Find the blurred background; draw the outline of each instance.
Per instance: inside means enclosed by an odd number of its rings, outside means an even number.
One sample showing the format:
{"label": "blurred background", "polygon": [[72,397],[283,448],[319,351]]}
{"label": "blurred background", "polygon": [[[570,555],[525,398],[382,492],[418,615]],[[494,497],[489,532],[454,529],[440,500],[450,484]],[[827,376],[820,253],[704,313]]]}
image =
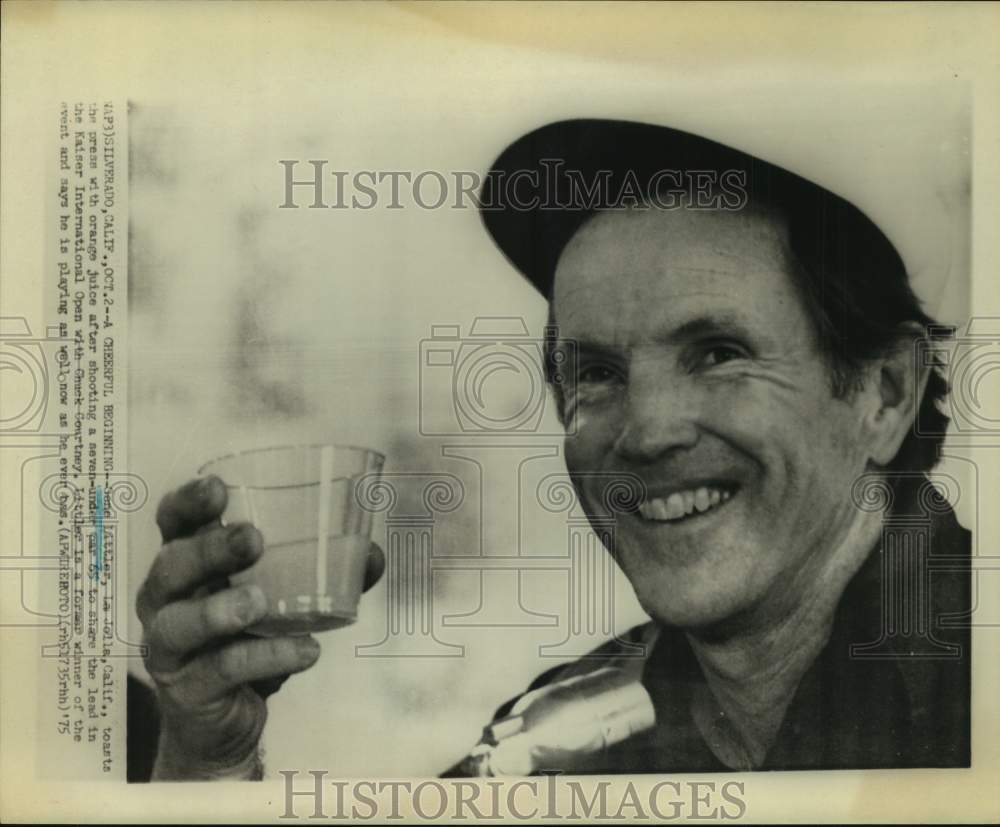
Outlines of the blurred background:
{"label": "blurred background", "polygon": [[[494,248],[471,205],[424,210],[401,183],[401,209],[389,209],[385,185],[372,209],[306,209],[311,200],[300,187],[300,209],[278,209],[285,199],[283,158],[297,160],[296,179],[309,178],[308,159],[327,160],[326,171],[422,171],[483,173],[508,142],[543,123],[569,117],[616,117],[665,123],[738,146],[817,180],[865,208],[896,242],[931,313],[956,324],[967,316],[969,255],[969,109],[965,82],[933,61],[882,60],[878,20],[863,35],[812,42],[802,32],[834,29],[858,8],[811,7],[809,28],[797,7],[765,32],[730,26],[709,31],[686,7],[631,7],[627,20],[598,4],[585,30],[568,4],[516,14],[477,4],[477,8],[375,5],[296,10],[313,21],[292,29],[263,9],[257,21],[244,15],[229,44],[183,42],[147,95],[132,99],[130,111],[130,244],[129,467],[150,485],[150,501],[129,525],[130,599],[160,545],[152,514],[157,500],[211,458],[247,447],[321,441],[366,445],[387,453],[386,474],[405,474],[401,507],[419,510],[421,485],[434,474],[457,477],[465,490],[462,505],[433,521],[434,556],[488,555],[564,556],[577,512],[537,506],[539,481],[563,471],[558,425],[546,399],[537,431],[520,439],[488,439],[456,429],[454,402],[446,381],[422,385],[421,345],[438,325],[458,326],[465,337],[478,316],[521,319],[531,342],[541,336],[546,305]],[[572,590],[567,571],[556,566],[514,577],[485,580],[474,570],[436,571],[431,616],[440,648],[417,652],[387,636],[386,581],[363,598],[359,623],[321,636],[323,658],[274,697],[264,745],[268,768],[325,768],[340,776],[437,774],[465,754],[496,707],[562,656]],[[519,593],[520,609],[510,606],[511,625],[458,626],[444,620],[475,613],[485,592],[500,602]],[[620,573],[602,610],[621,631],[645,619]],[[516,409],[525,385],[507,374],[485,389],[495,410]],[[578,636],[581,652],[607,636],[602,621]],[[892,24],[905,37],[905,9]],[[423,197],[435,201],[437,186],[430,180]],[[375,536],[384,546],[385,520],[379,520]]]}

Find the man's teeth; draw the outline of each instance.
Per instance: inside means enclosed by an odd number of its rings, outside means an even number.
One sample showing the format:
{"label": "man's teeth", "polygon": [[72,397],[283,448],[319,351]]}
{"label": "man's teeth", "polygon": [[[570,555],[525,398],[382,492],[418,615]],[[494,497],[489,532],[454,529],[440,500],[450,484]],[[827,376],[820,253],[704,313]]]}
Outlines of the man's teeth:
{"label": "man's teeth", "polygon": [[677,520],[689,515],[696,511],[703,512],[731,498],[731,492],[716,488],[701,487],[695,490],[676,492],[665,498],[655,498],[639,504],[639,511],[643,518],[648,520],[665,521]]}

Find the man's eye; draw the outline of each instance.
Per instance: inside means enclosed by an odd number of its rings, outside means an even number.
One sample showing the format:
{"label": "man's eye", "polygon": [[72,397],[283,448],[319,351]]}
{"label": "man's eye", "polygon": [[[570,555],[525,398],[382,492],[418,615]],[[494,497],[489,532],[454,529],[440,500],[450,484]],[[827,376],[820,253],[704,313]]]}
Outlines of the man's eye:
{"label": "man's eye", "polygon": [[595,384],[608,384],[616,382],[620,379],[620,375],[618,371],[606,365],[593,365],[582,367],[579,373],[578,380],[580,384],[590,385]]}
{"label": "man's eye", "polygon": [[698,362],[699,367],[713,367],[731,361],[739,359],[745,359],[747,355],[746,351],[738,346],[729,344],[714,344],[704,349]]}

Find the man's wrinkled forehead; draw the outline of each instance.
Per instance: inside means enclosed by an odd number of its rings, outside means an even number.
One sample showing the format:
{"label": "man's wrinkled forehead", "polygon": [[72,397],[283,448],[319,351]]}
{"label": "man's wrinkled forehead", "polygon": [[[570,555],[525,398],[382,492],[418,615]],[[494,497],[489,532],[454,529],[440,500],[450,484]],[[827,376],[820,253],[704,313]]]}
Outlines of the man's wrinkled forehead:
{"label": "man's wrinkled forehead", "polygon": [[678,297],[677,291],[724,289],[728,294],[743,276],[759,271],[790,271],[794,261],[788,245],[787,223],[784,217],[771,208],[756,206],[737,211],[632,209],[596,213],[577,230],[561,252],[556,269],[552,301],[555,315],[583,305],[627,304],[638,292],[648,294],[651,279],[657,281],[662,295]]}

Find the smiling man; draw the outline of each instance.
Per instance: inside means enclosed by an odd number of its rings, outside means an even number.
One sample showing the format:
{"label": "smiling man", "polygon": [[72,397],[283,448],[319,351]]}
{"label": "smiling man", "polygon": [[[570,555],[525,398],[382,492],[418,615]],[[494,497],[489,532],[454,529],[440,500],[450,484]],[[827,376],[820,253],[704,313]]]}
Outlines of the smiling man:
{"label": "smiling man", "polygon": [[[651,620],[574,663],[551,670],[497,712],[480,745],[444,775],[521,774],[538,771],[622,773],[730,770],[969,766],[970,757],[969,536],[925,474],[935,465],[947,420],[937,407],[949,390],[935,362],[914,357],[916,342],[943,332],[921,308],[896,248],[860,209],[816,184],[752,156],[667,127],[615,121],[579,120],[551,124],[520,138],[497,159],[482,189],[482,221],[499,247],[550,303],[544,366],[566,431],[565,459],[581,502]],[[137,597],[158,708],[130,701],[129,764],[158,779],[260,778],[258,742],[266,720],[266,699],[288,675],[311,668],[320,652],[310,637],[261,639],[242,633],[267,609],[262,596],[227,584],[226,577],[252,564],[264,550],[261,535],[252,525],[220,526],[226,495],[220,480],[208,477],[164,497],[156,515],[165,542]],[[382,574],[381,557],[373,547],[368,583]]]}
{"label": "smiling man", "polygon": [[[918,436],[917,417],[930,433],[942,433],[947,422],[937,407],[948,387],[934,365],[914,359],[915,343],[937,330],[913,293],[899,255],[877,226],[851,204],[812,182],[746,154],[674,129],[630,122],[579,120],[551,124],[519,139],[495,162],[483,194],[507,208],[483,210],[484,224],[512,263],[550,300],[548,374],[567,433],[564,457],[590,519],[615,525],[610,549],[652,621],[575,664],[554,669],[534,683],[532,691],[626,660],[633,644],[644,644],[640,676],[656,711],[656,726],[571,762],[574,771],[619,772],[969,765],[969,643],[967,630],[940,624],[941,616],[969,609],[969,574],[930,575],[919,567],[928,547],[883,547],[887,520],[924,511],[930,554],[967,559],[970,538],[924,474],[936,463],[941,438]],[[618,475],[636,490],[632,507],[610,508],[606,485]],[[870,505],[873,488],[885,495],[885,503]],[[930,583],[930,595],[911,584]],[[904,585],[887,596],[890,581]]]}

